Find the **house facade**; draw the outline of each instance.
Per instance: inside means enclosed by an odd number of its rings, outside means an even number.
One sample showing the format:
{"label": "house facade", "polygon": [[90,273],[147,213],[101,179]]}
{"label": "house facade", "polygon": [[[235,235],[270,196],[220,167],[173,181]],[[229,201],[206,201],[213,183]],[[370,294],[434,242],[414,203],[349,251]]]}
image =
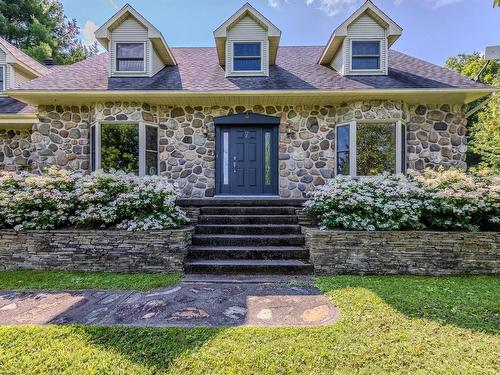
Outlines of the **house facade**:
{"label": "house facade", "polygon": [[300,198],[335,175],[371,176],[385,172],[405,173],[407,169],[421,170],[439,166],[465,168],[467,146],[465,104],[492,93],[492,88],[440,67],[398,52],[391,48],[402,34],[402,28],[368,0],[334,31],[325,46],[280,46],[281,30],[250,5],[246,4],[214,31],[215,48],[170,48],[159,30],[128,4],[96,31],[96,38],[108,52],[69,66],[47,68],[40,65],[37,75],[4,88],[4,99],[25,108],[0,118],[0,168],[13,171],[26,170],[38,173],[52,164],[66,169],[86,171],[118,169],[143,175],[160,174],[177,184],[185,197],[201,198],[226,195],[279,196],[283,198]]}

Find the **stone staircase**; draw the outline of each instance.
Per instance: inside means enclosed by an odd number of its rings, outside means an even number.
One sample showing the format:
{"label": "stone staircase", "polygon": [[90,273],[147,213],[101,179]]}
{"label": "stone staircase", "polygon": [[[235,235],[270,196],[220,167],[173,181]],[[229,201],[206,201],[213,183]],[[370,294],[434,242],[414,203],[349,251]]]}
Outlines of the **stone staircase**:
{"label": "stone staircase", "polygon": [[312,273],[313,267],[309,262],[309,254],[304,246],[305,242],[294,206],[288,206],[280,200],[260,201],[247,200],[234,205],[228,200],[224,205],[202,206],[185,264],[185,273],[198,274],[267,274],[300,275]]}

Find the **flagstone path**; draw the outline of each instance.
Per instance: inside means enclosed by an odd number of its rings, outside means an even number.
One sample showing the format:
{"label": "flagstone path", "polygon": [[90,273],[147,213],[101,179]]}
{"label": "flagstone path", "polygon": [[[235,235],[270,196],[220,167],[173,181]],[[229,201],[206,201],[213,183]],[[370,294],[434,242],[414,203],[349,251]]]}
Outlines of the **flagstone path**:
{"label": "flagstone path", "polygon": [[339,310],[313,285],[298,285],[279,283],[190,283],[184,282],[176,286],[147,292],[113,291],[45,292],[28,291],[24,292],[0,291],[0,325],[42,324],[65,324],[76,323],[90,325],[118,325],[163,327],[180,326],[184,327],[205,326],[312,326],[332,324],[339,318]]}

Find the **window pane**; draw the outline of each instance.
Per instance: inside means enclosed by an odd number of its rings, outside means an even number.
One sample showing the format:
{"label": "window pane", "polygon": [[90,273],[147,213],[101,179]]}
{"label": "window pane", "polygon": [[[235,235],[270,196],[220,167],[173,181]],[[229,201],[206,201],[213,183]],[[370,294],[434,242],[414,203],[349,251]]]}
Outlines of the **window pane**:
{"label": "window pane", "polygon": [[91,152],[90,159],[91,157],[91,171],[95,171],[96,169],[96,141],[95,137],[96,133],[96,128],[95,126],[91,126],[90,131]]}
{"label": "window pane", "polygon": [[158,153],[154,151],[146,151],[146,159],[145,163],[146,167],[146,172],[145,170],[146,175],[157,175],[158,173]]}
{"label": "window pane", "polygon": [[271,133],[269,132],[265,132],[265,159],[264,157],[265,164],[264,177],[264,181],[265,185],[271,185]]}
{"label": "window pane", "polygon": [[229,183],[229,155],[228,151],[229,143],[229,133],[224,131],[223,136],[223,184],[226,185]]}
{"label": "window pane", "polygon": [[396,167],[396,124],[357,124],[357,174],[361,176],[371,176],[380,174],[386,172],[395,173]]}
{"label": "window pane", "polygon": [[101,124],[101,166],[104,171],[108,171],[112,169],[119,170],[129,173],[134,173],[138,174],[139,168],[139,126],[136,124]]}
{"label": "window pane", "polygon": [[352,57],[352,69],[360,70],[369,69],[379,69],[379,58],[377,57]]}
{"label": "window pane", "polygon": [[380,52],[379,46],[379,42],[377,41],[353,41],[352,44],[352,55],[374,55],[378,56]]}
{"label": "window pane", "polygon": [[337,152],[337,175],[343,175],[347,176],[350,175],[350,162],[349,151],[343,151],[341,152]]}
{"label": "window pane", "polygon": [[405,125],[401,124],[401,173],[405,174],[406,172],[406,129]]}
{"label": "window pane", "polygon": [[2,66],[0,66],[0,91],[3,91],[5,89],[4,86],[4,67]]}
{"label": "window pane", "polygon": [[259,43],[235,43],[234,46],[234,56],[240,57],[245,56],[261,56],[261,54],[260,50],[261,44]]}
{"label": "window pane", "polygon": [[144,58],[144,44],[142,43],[117,43],[116,48],[117,46],[117,57],[120,58],[140,58],[140,59]]}
{"label": "window pane", "polygon": [[235,58],[234,60],[234,64],[233,69],[236,71],[260,71],[261,69],[261,60],[260,58],[252,59],[239,59]]}
{"label": "window pane", "polygon": [[157,151],[158,151],[158,128],[153,126],[146,126],[146,150]]}
{"label": "window pane", "polygon": [[144,71],[144,61],[142,60],[117,60],[117,70],[120,71]]}
{"label": "window pane", "polygon": [[349,135],[349,130],[350,126],[348,125],[344,125],[346,126],[338,126],[337,129],[337,151],[348,151],[349,149],[349,142],[350,144]]}

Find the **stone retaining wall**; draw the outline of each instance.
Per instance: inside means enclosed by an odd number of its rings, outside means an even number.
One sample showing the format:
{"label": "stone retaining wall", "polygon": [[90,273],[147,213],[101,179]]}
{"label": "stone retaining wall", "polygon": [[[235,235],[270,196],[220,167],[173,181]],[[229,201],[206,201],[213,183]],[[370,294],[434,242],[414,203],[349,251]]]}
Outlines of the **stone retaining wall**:
{"label": "stone retaining wall", "polygon": [[189,227],[177,230],[130,232],[119,230],[51,230],[44,231],[38,230],[18,232],[11,230],[0,230],[0,270],[27,269],[120,272],[182,272],[184,259],[187,253],[187,248],[191,241],[193,229]]}
{"label": "stone retaining wall", "polygon": [[306,246],[310,252],[310,258],[317,274],[398,274],[431,275],[439,276],[443,275],[484,274],[496,275],[500,274],[500,233],[492,232],[435,232],[427,231],[363,232],[328,230],[323,231],[318,229],[303,228],[306,238]]}

